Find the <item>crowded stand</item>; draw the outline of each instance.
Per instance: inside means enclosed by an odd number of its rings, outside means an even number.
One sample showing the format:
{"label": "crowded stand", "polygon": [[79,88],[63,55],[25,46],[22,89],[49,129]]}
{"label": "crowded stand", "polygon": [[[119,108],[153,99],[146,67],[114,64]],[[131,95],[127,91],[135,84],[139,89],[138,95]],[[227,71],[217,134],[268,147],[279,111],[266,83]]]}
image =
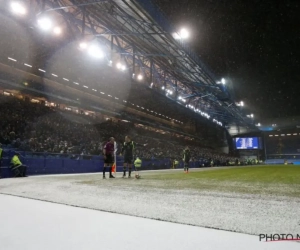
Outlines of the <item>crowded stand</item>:
{"label": "crowded stand", "polygon": [[[105,116],[92,116],[85,114],[79,114],[75,112],[55,107],[49,107],[40,103],[33,103],[32,101],[19,99],[13,96],[0,95],[0,101],[1,102],[0,109],[1,116],[0,125],[1,131],[0,142],[6,147],[15,149],[19,151],[30,151],[37,154],[44,153],[58,156],[59,154],[76,158],[83,155],[98,155],[102,154],[102,148],[104,144],[110,136],[114,136],[119,146],[123,142],[125,135],[130,135],[136,142],[148,145],[145,147],[137,147],[136,154],[140,157],[147,159],[169,158],[174,159],[181,159],[182,150],[188,145],[191,150],[191,155],[193,160],[205,160],[209,166],[213,160],[213,165],[227,165],[231,162],[235,162],[235,159],[225,154],[218,153],[212,148],[198,146],[202,143],[194,138],[177,137],[176,133],[158,132],[153,128],[144,125]],[[118,149],[120,152],[121,145]]]}

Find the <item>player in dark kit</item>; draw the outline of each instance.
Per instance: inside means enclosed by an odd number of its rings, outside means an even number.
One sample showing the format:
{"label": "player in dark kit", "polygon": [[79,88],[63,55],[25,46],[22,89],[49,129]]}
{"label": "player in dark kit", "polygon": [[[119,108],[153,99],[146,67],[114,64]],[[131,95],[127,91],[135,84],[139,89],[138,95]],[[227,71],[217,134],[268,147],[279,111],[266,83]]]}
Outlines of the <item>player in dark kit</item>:
{"label": "player in dark kit", "polygon": [[191,155],[190,151],[188,147],[186,147],[183,152],[183,156],[184,168],[185,173],[188,173],[189,169],[189,163]]}
{"label": "player in dark kit", "polygon": [[126,176],[126,170],[128,166],[128,178],[131,178],[131,174],[133,161],[134,157],[134,150],[136,146],[145,146],[148,144],[140,144],[133,142],[129,136],[125,136],[125,141],[123,145],[121,154],[124,156],[123,174],[123,178],[127,177]]}
{"label": "player in dark kit", "polygon": [[106,167],[109,166],[109,174],[110,172],[109,178],[115,178],[112,174],[112,166],[114,162],[114,154],[115,150],[114,145],[115,140],[112,136],[107,143],[105,145],[103,149],[104,161],[103,175],[103,179],[105,179],[105,177]]}

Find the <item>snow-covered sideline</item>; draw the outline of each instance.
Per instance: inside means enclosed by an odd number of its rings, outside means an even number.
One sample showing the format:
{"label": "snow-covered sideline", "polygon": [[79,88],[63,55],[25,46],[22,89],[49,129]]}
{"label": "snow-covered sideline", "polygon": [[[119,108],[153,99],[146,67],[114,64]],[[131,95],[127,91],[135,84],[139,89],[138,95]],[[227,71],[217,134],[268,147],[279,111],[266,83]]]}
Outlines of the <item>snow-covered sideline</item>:
{"label": "snow-covered sideline", "polygon": [[193,250],[197,249],[206,250],[280,250],[285,249],[294,250],[299,249],[299,245],[295,242],[260,242],[258,236],[247,235],[236,233],[159,221],[154,220],[87,209],[74,207],[52,203],[5,195],[0,195],[0,220],[1,224],[0,231],[0,239],[1,249],[10,250],[64,250],[68,249],[77,250],[91,250],[95,249],[116,250],[141,250],[178,249]]}
{"label": "snow-covered sideline", "polygon": [[0,179],[0,193],[13,195],[58,203],[92,209],[165,221],[237,232],[255,235],[264,234],[290,234],[300,234],[299,216],[300,212],[300,198],[253,195],[244,195],[237,193],[226,193],[197,190],[177,190],[175,185],[173,189],[153,188],[158,182],[147,177],[143,172],[143,178],[139,180],[118,178],[113,180],[103,180],[101,174],[66,176],[68,175],[21,178],[13,179]]}

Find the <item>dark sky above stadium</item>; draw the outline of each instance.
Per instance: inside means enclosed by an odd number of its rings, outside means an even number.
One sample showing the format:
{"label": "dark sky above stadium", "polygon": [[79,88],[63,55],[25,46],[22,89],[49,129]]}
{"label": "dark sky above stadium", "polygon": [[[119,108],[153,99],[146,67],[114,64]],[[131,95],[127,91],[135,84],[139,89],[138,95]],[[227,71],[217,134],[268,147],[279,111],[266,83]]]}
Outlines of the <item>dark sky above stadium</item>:
{"label": "dark sky above stadium", "polygon": [[266,118],[275,118],[300,115],[300,18],[299,11],[300,1],[293,0],[193,0],[155,0],[161,9],[177,28],[185,27],[190,30],[191,36],[188,42],[205,63],[209,65],[217,76],[224,77],[229,81],[228,88],[233,89],[235,101],[243,100],[246,105],[245,110],[256,115],[258,121],[262,121]]}

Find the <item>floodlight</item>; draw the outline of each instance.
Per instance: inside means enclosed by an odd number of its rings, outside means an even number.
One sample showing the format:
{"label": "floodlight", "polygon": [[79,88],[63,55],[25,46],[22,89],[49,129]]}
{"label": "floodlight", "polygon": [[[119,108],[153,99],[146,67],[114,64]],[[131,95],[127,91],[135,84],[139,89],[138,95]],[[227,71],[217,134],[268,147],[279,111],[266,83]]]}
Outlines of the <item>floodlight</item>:
{"label": "floodlight", "polygon": [[38,20],[38,24],[41,29],[45,31],[47,31],[52,27],[52,23],[50,19],[45,17],[43,18],[42,18]]}
{"label": "floodlight", "polygon": [[56,35],[60,35],[62,31],[60,27],[55,27],[53,30],[54,34]]}
{"label": "floodlight", "polygon": [[162,86],[162,90],[166,89],[164,88],[166,87]]}
{"label": "floodlight", "polygon": [[222,77],[221,82],[224,86],[226,84],[226,80],[223,78]]}
{"label": "floodlight", "polygon": [[82,41],[79,45],[80,48],[82,49],[86,49],[88,47],[87,43],[83,42]]}
{"label": "floodlight", "polygon": [[182,28],[179,33],[180,34],[180,38],[183,39],[187,39],[189,37],[189,33],[187,29],[183,28]]}
{"label": "floodlight", "polygon": [[242,100],[240,103],[240,106],[244,107],[242,106],[244,106],[244,102]]}
{"label": "floodlight", "polygon": [[27,12],[26,8],[21,4],[18,2],[12,2],[11,4],[11,8],[12,12],[16,14],[25,15]]}
{"label": "floodlight", "polygon": [[102,58],[104,57],[104,53],[103,52],[98,46],[94,45],[93,45],[89,48],[88,53],[89,55],[96,58]]}
{"label": "floodlight", "polygon": [[143,77],[140,73],[137,77],[138,80],[142,80],[143,78]]}
{"label": "floodlight", "polygon": [[122,68],[122,64],[118,62],[116,65],[117,68],[120,69]]}

